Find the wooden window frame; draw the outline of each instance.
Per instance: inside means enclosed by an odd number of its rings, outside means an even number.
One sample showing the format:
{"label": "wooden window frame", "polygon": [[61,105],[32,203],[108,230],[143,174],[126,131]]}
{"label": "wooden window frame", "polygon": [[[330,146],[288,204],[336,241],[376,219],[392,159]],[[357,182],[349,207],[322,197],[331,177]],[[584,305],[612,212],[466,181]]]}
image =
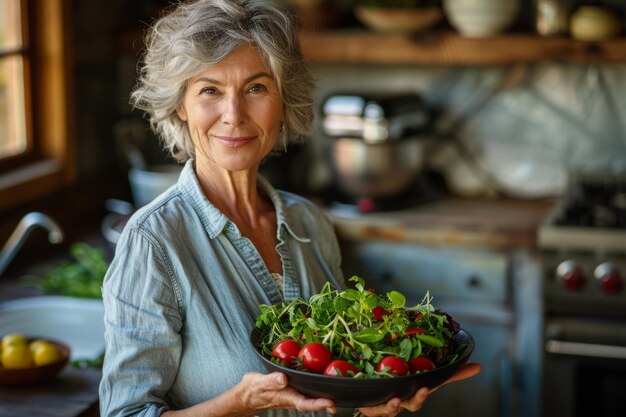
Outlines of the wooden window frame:
{"label": "wooden window frame", "polygon": [[23,8],[27,14],[27,37],[29,56],[25,71],[26,95],[27,115],[29,150],[26,155],[5,161],[0,172],[0,210],[14,207],[39,198],[75,183],[77,175],[76,170],[73,77],[71,61],[70,0],[20,0]]}

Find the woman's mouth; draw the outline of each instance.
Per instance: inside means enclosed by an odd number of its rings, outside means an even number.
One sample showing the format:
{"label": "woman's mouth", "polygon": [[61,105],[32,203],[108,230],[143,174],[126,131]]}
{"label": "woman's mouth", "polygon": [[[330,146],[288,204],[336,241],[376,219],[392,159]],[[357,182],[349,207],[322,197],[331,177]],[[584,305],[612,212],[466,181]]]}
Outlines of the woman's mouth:
{"label": "woman's mouth", "polygon": [[256,136],[241,136],[237,137],[221,136],[214,136],[224,146],[232,148],[236,148],[244,146],[254,140]]}

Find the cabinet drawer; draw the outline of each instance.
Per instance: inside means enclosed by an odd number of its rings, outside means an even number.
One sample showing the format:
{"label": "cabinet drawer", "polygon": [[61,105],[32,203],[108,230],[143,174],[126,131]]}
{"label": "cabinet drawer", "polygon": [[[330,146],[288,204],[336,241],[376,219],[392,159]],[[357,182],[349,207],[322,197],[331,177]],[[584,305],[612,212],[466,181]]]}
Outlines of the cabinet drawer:
{"label": "cabinet drawer", "polygon": [[403,292],[412,304],[421,300],[427,291],[437,300],[482,301],[506,303],[508,294],[509,260],[507,255],[495,252],[436,249],[407,244],[368,242],[351,244],[344,254],[344,273],[349,276],[358,275],[364,278],[367,285],[381,291],[397,290]]}

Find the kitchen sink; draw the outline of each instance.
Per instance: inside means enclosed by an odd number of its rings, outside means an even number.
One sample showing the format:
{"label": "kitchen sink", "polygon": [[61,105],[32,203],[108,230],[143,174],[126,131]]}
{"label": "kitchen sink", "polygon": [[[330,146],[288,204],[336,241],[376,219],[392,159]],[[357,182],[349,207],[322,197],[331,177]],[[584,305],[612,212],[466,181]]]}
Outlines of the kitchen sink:
{"label": "kitchen sink", "polygon": [[17,332],[21,333],[28,337],[40,337],[53,339],[67,343],[71,349],[70,360],[96,359],[104,350],[104,341],[103,304],[101,300],[59,296],[47,296],[43,295],[16,299],[0,303],[0,336],[8,333]]}

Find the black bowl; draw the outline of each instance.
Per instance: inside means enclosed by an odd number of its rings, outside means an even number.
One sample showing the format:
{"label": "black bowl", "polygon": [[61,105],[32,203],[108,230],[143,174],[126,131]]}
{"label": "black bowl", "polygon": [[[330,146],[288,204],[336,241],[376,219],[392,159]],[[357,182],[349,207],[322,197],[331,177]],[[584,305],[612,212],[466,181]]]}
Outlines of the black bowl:
{"label": "black bowl", "polygon": [[405,399],[414,395],[417,390],[423,387],[433,388],[442,384],[458,371],[461,366],[467,362],[474,348],[475,344],[473,337],[462,329],[455,334],[454,339],[458,344],[463,346],[458,359],[453,363],[428,371],[416,374],[386,378],[372,378],[366,379],[330,376],[292,369],[275,364],[262,355],[259,348],[259,343],[262,337],[261,332],[256,328],[252,330],[251,339],[252,345],[269,372],[282,372],[288,376],[288,385],[310,398],[327,398],[333,400],[338,407],[362,407],[382,404],[395,397]]}

